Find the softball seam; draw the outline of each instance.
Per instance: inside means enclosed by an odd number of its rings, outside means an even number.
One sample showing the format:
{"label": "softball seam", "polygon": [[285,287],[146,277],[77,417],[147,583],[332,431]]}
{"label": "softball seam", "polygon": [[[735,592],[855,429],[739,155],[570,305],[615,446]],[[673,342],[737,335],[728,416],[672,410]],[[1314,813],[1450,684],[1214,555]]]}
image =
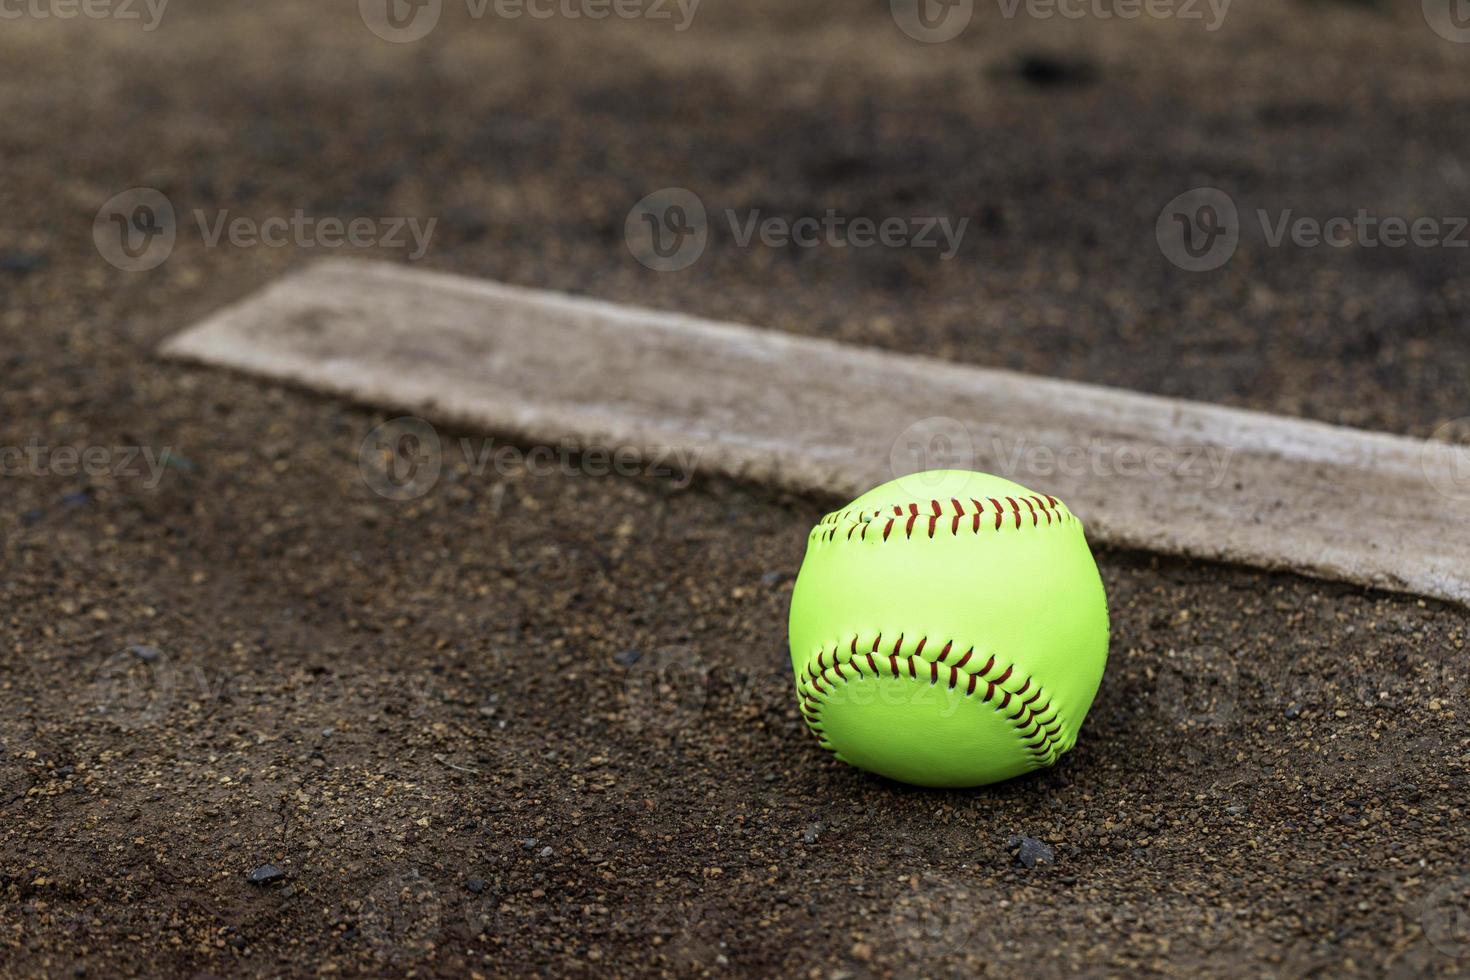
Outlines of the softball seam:
{"label": "softball seam", "polygon": [[[927,663],[931,686],[939,684],[942,664],[948,671],[948,690],[956,690],[963,675],[966,679],[963,697],[973,697],[982,682],[985,686],[979,702],[992,703],[999,691],[1000,698],[993,708],[1010,722],[1038,768],[1053,765],[1063,752],[1061,714],[1035,677],[1027,674],[1017,690],[1006,690],[1002,685],[1016,676],[1014,663],[1000,669],[994,654],[988,654],[982,667],[974,668],[968,666],[977,658],[972,645],[953,664],[948,661],[956,646],[951,639],[932,662],[921,657],[929,638],[921,636],[911,653],[903,653],[905,634],[900,634],[888,654],[880,652],[882,633],[873,640],[871,650],[859,653],[856,634],[849,640],[847,660],[840,660],[842,643],[835,644],[830,652],[820,649],[804,666],[798,687],[802,715],[824,749],[834,750],[820,723],[821,707],[830,692],[824,687],[860,681],[869,674],[880,681],[884,676],[883,663],[893,678],[906,674],[917,680],[921,671],[916,662]],[[1008,712],[1013,700],[1018,704],[1013,715]],[[849,679],[844,667],[854,675]]]}
{"label": "softball seam", "polygon": [[926,530],[929,538],[934,538],[943,520],[952,535],[957,536],[964,525],[977,535],[985,527],[997,532],[1008,523],[1021,530],[1029,516],[1030,527],[1039,527],[1044,518],[1046,525],[1076,522],[1076,518],[1060,501],[1048,495],[1033,494],[1015,497],[968,498],[967,502],[953,496],[946,504],[940,500],[892,504],[870,510],[846,510],[829,513],[814,527],[809,537],[813,542],[832,542],[846,522],[845,540],[867,540],[869,529],[882,522],[882,540],[887,542],[896,528],[901,528],[904,538],[911,538],[917,528]]}

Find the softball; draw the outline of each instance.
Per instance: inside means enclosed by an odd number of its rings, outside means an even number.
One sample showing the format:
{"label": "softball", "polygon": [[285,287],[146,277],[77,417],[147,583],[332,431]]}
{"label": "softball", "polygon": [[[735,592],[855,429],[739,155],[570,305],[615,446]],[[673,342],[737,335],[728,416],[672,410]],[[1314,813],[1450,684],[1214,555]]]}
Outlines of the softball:
{"label": "softball", "polygon": [[1060,501],[990,474],[951,470],[920,473],[883,484],[823,518],[809,534],[806,555],[793,589],[789,626],[790,649],[800,709],[820,744],[849,764],[904,782],[935,788],[985,785],[1053,764],[1073,746],[1105,669],[1109,627],[1104,590],[1080,522]]}

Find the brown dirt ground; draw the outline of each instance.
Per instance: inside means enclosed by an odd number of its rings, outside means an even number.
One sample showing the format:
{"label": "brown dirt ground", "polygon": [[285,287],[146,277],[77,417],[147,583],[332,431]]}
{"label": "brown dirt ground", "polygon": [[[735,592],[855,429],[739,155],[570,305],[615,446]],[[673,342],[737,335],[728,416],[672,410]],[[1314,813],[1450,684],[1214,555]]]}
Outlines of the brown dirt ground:
{"label": "brown dirt ground", "polygon": [[[808,525],[829,505],[701,476],[686,490],[656,478],[452,470],[418,502],[384,501],[360,479],[357,448],[381,415],[268,385],[154,360],[163,336],[320,252],[206,247],[187,216],[169,262],[145,275],[103,263],[89,235],[101,202],[130,186],[157,186],[185,213],[438,216],[429,266],[994,365],[1419,434],[1466,410],[1468,266],[1452,249],[1271,250],[1251,239],[1220,273],[1189,276],[1165,262],[1152,238],[1158,208],[1184,188],[1214,182],[1248,208],[1447,215],[1463,210],[1468,119],[1462,70],[1470,49],[1435,38],[1412,5],[1289,3],[1234,10],[1214,35],[1189,24],[979,20],[956,42],[923,48],[899,35],[883,3],[711,3],[684,34],[658,23],[474,22],[454,14],[419,44],[381,44],[348,5],[181,3],[150,33],[130,23],[20,19],[1,34],[0,445],[172,447],[162,482],[53,474],[0,477],[0,976],[748,974],[824,977],[973,974],[1384,975],[1464,972],[1467,768],[1465,611],[1280,575],[1115,552],[1100,555],[1115,624],[1111,664],[1079,746],[1055,769],[978,792],[922,792],[873,779],[824,758],[798,720],[783,641],[786,603]],[[711,210],[974,215],[974,229],[952,263],[916,252],[737,249],[723,239],[683,275],[650,273],[622,248],[623,215],[645,193],[673,183],[696,189]],[[1013,833],[1048,841],[1056,861],[1028,871],[1006,851]],[[1071,83],[1040,85],[1015,69],[1026,60],[1086,66]],[[262,887],[245,876],[267,862],[285,877]]]}

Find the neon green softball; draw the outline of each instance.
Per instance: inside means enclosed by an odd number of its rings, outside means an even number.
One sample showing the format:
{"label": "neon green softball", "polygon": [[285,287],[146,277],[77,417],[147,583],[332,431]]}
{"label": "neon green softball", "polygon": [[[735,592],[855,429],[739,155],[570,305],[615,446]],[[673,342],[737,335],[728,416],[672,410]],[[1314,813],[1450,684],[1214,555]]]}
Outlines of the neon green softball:
{"label": "neon green softball", "polygon": [[1060,501],[992,475],[954,470],[920,473],[885,483],[823,519],[810,533],[805,558],[793,590],[788,637],[800,708],[820,743],[845,762],[897,780],[924,786],[964,787],[988,784],[1053,764],[1074,745],[1106,664],[1109,627],[1104,590],[1080,522]]}

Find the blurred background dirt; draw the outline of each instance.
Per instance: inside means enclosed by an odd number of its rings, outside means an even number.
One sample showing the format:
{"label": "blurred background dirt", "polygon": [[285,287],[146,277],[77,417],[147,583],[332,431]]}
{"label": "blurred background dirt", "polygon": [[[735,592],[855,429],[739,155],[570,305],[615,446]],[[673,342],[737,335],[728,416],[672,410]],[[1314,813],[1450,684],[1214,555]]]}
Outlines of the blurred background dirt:
{"label": "blurred background dirt", "polygon": [[[719,480],[470,471],[456,455],[430,495],[405,504],[377,497],[360,476],[358,448],[382,415],[249,380],[157,362],[150,351],[170,333],[325,250],[207,245],[192,215],[437,218],[424,266],[950,358],[1423,436],[1466,410],[1466,252],[1447,248],[1272,248],[1255,233],[1220,271],[1190,275],[1168,262],[1154,237],[1160,208],[1191,186],[1222,187],[1246,213],[1454,215],[1466,201],[1465,47],[1437,37],[1414,4],[1294,2],[1232,6],[1217,31],[1179,20],[1005,18],[987,4],[955,41],[923,46],[902,34],[884,3],[703,3],[685,31],[666,21],[471,18],[455,3],[422,41],[391,45],[370,33],[354,4],[181,2],[147,31],[137,21],[18,17],[1,32],[0,445],[169,447],[161,480],[29,474],[1,477],[0,972],[7,976],[765,974],[820,977],[970,974],[1412,975],[1466,970],[1466,612],[1283,576],[1113,552],[1100,556],[1116,627],[1109,671],[1078,748],[1054,770],[974,793],[914,791],[845,769],[820,753],[796,714],[784,644],[785,606],[808,526],[828,505]],[[661,275],[632,260],[622,230],[633,202],[666,185],[694,189],[711,213],[969,216],[957,256],[897,250],[741,248],[721,233],[688,271]],[[164,192],[179,213],[178,245],[159,269],[131,274],[104,262],[91,238],[98,208],[138,185]],[[1054,860],[1028,869],[1011,854],[1011,836],[1037,838]]]}

